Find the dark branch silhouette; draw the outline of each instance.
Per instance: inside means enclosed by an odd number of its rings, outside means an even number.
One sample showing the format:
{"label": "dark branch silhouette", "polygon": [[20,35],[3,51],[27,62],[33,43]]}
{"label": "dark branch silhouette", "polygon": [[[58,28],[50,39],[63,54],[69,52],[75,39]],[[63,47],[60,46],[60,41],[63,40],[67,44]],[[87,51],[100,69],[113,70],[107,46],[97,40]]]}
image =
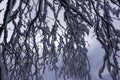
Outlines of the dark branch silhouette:
{"label": "dark branch silhouette", "polygon": [[0,38],[1,36],[3,31],[3,27],[0,27]]}

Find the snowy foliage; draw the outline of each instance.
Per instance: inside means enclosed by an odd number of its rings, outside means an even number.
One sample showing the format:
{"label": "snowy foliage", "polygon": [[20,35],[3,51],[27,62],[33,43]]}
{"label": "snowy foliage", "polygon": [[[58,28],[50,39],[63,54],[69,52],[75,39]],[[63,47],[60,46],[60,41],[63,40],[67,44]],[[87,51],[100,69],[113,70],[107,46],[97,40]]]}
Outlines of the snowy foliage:
{"label": "snowy foliage", "polygon": [[[120,73],[120,66],[118,63],[118,58],[120,58],[119,49],[120,51],[120,30],[115,28],[117,27],[112,23],[115,21],[120,21],[120,0],[8,0],[4,3],[4,0],[0,0],[0,4],[6,3],[3,9],[0,8],[0,14],[4,14],[2,22],[0,26],[4,29],[0,34],[4,35],[2,43],[0,43],[0,53],[1,57],[0,67],[4,69],[5,73],[3,76],[3,80],[44,80],[43,76],[46,72],[46,68],[48,68],[56,73],[56,79],[61,78],[67,79],[69,78],[75,80],[91,80],[90,71],[90,64],[87,55],[88,49],[87,51],[85,37],[87,34],[89,37],[89,31],[92,27],[96,36],[96,39],[100,42],[102,47],[105,51],[105,54],[103,58],[103,64],[98,73],[100,78],[103,78],[102,74],[106,67],[110,75],[113,80],[119,80],[120,76],[119,71]],[[59,61],[62,61],[61,67],[58,66]]]}

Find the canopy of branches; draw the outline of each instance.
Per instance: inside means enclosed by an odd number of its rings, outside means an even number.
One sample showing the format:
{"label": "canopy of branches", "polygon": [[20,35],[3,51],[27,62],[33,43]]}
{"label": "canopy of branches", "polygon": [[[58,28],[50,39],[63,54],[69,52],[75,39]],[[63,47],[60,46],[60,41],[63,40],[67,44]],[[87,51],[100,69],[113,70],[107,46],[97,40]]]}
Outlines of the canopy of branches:
{"label": "canopy of branches", "polygon": [[[120,0],[0,0],[0,11],[0,15],[4,15],[0,19],[1,20],[0,27],[1,27],[0,32],[0,36],[3,40],[0,44],[0,68],[4,68],[5,74],[1,73],[3,80],[44,80],[43,76],[46,72],[46,67],[55,72],[56,80],[60,78],[68,79],[69,78],[76,80],[91,80],[89,60],[87,56],[88,51],[86,47],[87,42],[85,40],[85,36],[89,34],[90,29],[94,29],[94,33],[97,39],[100,43],[105,52],[103,59],[103,64],[98,73],[100,78],[103,78],[102,74],[106,67],[110,75],[113,80],[120,80],[120,67],[118,62],[118,58],[120,57],[119,49],[120,51],[120,30],[115,26],[118,25],[113,22],[120,22]],[[2,4],[5,6],[1,6]]]}

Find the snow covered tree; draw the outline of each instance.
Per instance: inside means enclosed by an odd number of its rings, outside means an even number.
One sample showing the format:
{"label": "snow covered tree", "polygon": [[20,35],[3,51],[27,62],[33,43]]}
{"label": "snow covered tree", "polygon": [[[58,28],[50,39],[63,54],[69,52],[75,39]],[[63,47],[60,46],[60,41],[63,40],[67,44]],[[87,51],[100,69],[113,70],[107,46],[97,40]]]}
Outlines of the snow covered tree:
{"label": "snow covered tree", "polygon": [[[120,48],[120,30],[116,28],[115,21],[120,22],[120,0],[0,0],[0,15],[4,15],[1,19],[0,27],[0,37],[4,39],[0,44],[0,68],[4,68],[5,74],[1,74],[3,80],[43,80],[43,77],[46,72],[46,67],[53,71],[55,71],[56,79],[61,78],[61,77],[65,79],[70,78],[77,80],[91,80],[90,71],[90,65],[89,60],[87,56],[88,51],[86,47],[87,42],[85,40],[85,36],[89,34],[90,29],[94,29],[95,36],[97,40],[101,43],[102,48],[105,50],[105,54],[103,60],[104,61],[102,66],[98,73],[100,78],[103,78],[102,74],[106,67],[110,75],[113,80],[119,80],[120,76],[119,71],[120,73],[120,67],[118,61],[118,59],[120,56],[119,52]],[[3,4],[6,6],[1,6]]]}

